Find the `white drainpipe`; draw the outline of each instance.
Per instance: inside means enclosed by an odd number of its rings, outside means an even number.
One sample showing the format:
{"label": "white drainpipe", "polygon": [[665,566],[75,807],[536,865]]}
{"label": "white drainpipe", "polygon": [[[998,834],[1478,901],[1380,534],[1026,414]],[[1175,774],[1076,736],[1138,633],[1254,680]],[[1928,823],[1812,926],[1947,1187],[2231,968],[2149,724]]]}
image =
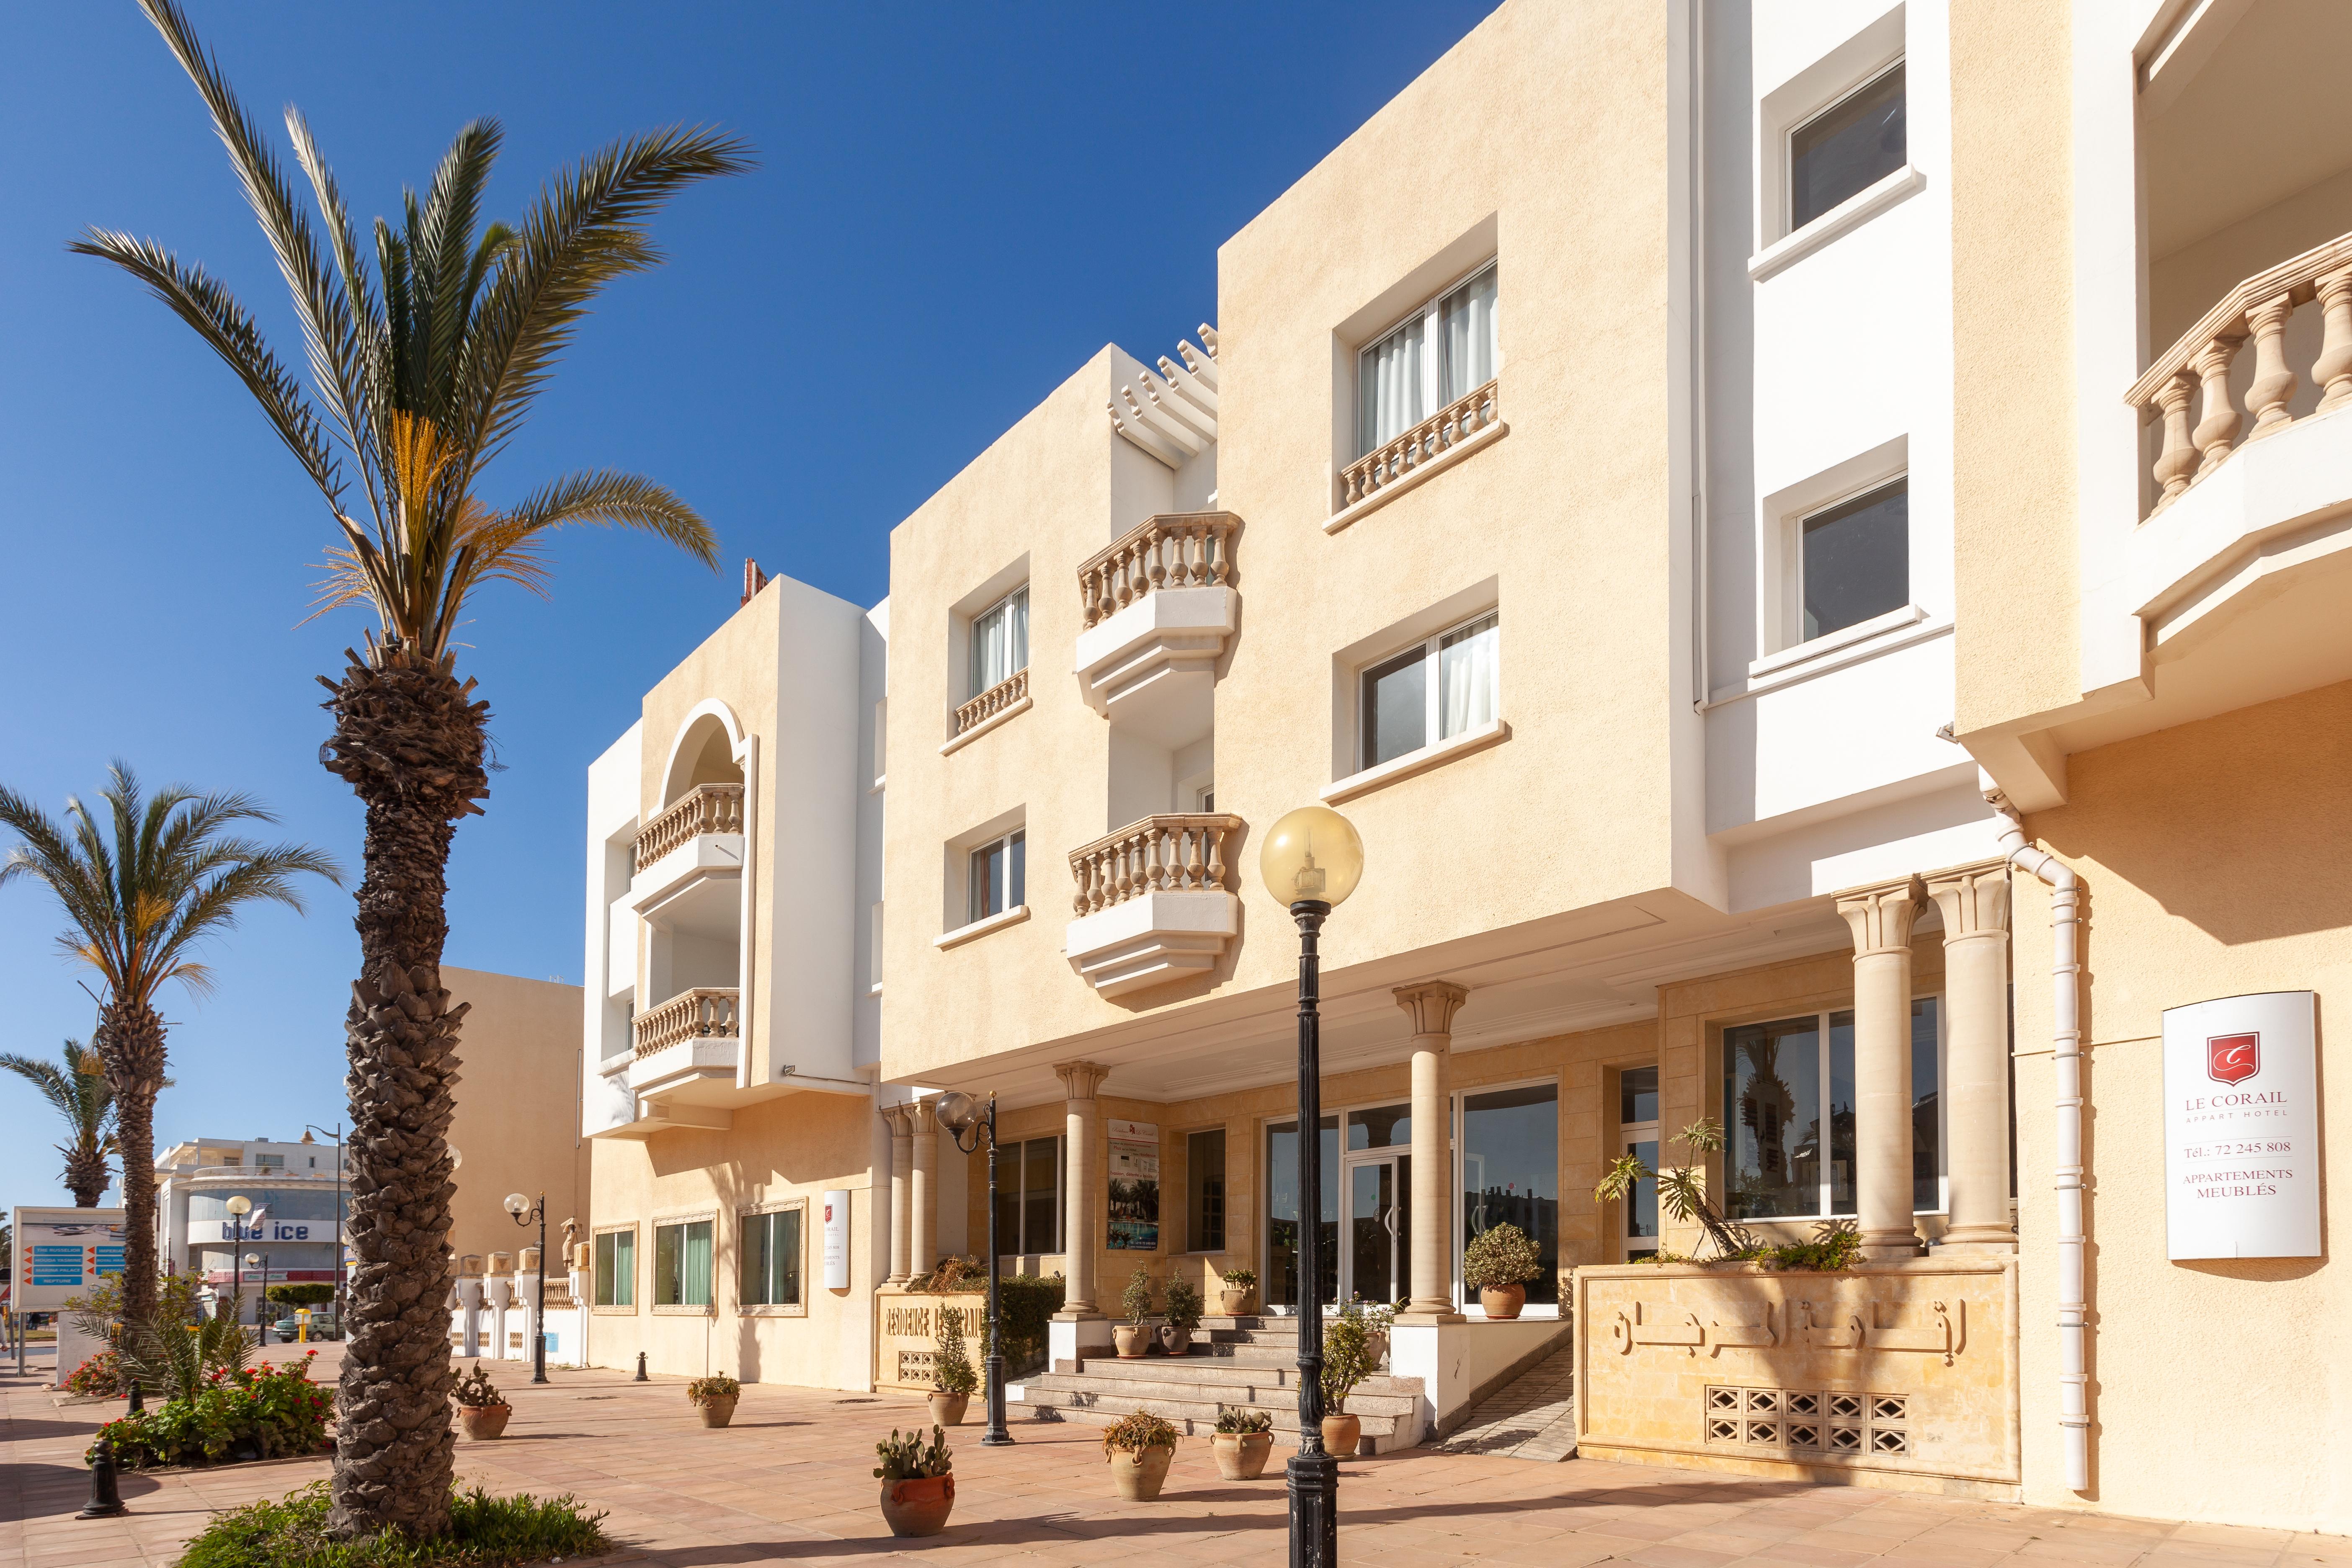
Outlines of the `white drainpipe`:
{"label": "white drainpipe", "polygon": [[2009,862],[2048,884],[2052,889],[2053,1057],[2055,1074],[2054,1185],[2058,1201],[2058,1326],[2060,1340],[2060,1418],[2068,1489],[2079,1493],[2089,1490],[2087,1443],[2086,1304],[2083,1194],[2083,1112],[2078,923],[2079,880],[2074,872],[2050,854],[2029,844],[2017,813],[1995,792],[1990,792],[2008,823],[2000,841]]}

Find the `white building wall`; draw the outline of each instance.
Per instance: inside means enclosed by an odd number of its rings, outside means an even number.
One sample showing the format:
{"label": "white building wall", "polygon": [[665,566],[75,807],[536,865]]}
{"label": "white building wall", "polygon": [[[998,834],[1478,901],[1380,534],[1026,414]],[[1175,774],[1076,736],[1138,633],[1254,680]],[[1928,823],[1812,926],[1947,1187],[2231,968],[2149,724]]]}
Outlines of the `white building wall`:
{"label": "white building wall", "polygon": [[637,918],[626,906],[642,783],[642,723],[634,725],[589,766],[585,854],[585,949],[583,965],[583,1133],[589,1136],[632,1122],[636,1112],[624,1067],[607,1072],[604,1064],[626,1062],[632,1048],[630,1022],[637,981]]}

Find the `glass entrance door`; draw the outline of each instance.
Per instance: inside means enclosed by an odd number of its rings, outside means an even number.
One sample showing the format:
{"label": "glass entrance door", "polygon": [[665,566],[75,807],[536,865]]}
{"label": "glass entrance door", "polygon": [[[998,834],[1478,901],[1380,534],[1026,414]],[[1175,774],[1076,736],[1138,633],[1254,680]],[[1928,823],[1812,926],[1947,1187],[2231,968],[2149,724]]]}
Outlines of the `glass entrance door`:
{"label": "glass entrance door", "polygon": [[1348,1237],[1339,1291],[1343,1300],[1354,1295],[1374,1304],[1392,1303],[1405,1295],[1411,1252],[1409,1205],[1411,1155],[1396,1154],[1350,1161],[1347,1186],[1347,1211],[1343,1227]]}

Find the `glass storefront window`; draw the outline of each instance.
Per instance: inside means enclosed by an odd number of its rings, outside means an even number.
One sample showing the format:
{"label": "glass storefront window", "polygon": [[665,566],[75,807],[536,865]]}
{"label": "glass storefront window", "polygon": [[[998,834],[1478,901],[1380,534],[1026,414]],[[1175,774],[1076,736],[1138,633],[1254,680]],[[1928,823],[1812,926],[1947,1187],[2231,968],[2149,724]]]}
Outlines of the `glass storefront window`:
{"label": "glass storefront window", "polygon": [[[1734,1220],[1853,1216],[1857,1214],[1854,1036],[1853,1011],[1843,1010],[1726,1029],[1724,1036],[1727,1215]],[[1915,1000],[1911,1008],[1915,1212],[1939,1212],[1943,1205],[1938,999],[1932,996]]]}
{"label": "glass storefront window", "polygon": [[1942,1191],[1939,1025],[1937,997],[1926,997],[1913,1002],[1911,1023],[1914,1143],[1914,1212],[1939,1212],[1945,1207]]}
{"label": "glass storefront window", "polygon": [[708,1307],[711,1305],[714,1223],[709,1219],[655,1226],[654,1305],[660,1306]]}
{"label": "glass storefront window", "polygon": [[1559,1136],[1557,1085],[1545,1084],[1464,1095],[1462,1099],[1462,1192],[1464,1214],[1460,1234],[1465,1245],[1493,1225],[1507,1221],[1518,1226],[1538,1244],[1544,1271],[1527,1284],[1528,1303],[1558,1303]]}
{"label": "glass storefront window", "polygon": [[631,1307],[635,1306],[635,1233],[632,1230],[600,1233],[595,1239],[593,1294],[593,1305]]}
{"label": "glass storefront window", "polygon": [[1354,1110],[1348,1112],[1348,1148],[1352,1151],[1391,1146],[1409,1147],[1412,1136],[1410,1105],[1404,1104]]}
{"label": "glass storefront window", "polygon": [[1226,1246],[1225,1201],[1225,1131],[1222,1127],[1191,1134],[1187,1141],[1187,1250],[1192,1252],[1222,1252]]}
{"label": "glass storefront window", "polygon": [[[1264,1300],[1270,1306],[1296,1310],[1299,1304],[1298,1252],[1300,1227],[1297,1122],[1271,1123],[1266,1130],[1266,1262],[1262,1281]],[[1316,1228],[1321,1300],[1329,1305],[1337,1302],[1339,1263],[1339,1133],[1338,1116],[1321,1119],[1319,1223]]]}

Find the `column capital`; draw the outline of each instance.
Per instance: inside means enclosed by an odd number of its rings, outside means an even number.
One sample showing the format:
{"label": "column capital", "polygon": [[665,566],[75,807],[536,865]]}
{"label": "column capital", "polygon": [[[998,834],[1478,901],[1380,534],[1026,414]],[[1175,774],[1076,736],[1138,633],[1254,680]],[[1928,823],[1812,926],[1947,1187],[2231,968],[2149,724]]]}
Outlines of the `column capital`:
{"label": "column capital", "polygon": [[2011,878],[2006,859],[1929,873],[1925,879],[1927,894],[1937,905],[1942,914],[1946,942],[1975,938],[2006,938]]}
{"label": "column capital", "polygon": [[877,1114],[886,1121],[894,1138],[910,1138],[914,1133],[917,1101],[905,1101],[878,1108]]}
{"label": "column capital", "polygon": [[1466,987],[1440,979],[1392,989],[1397,1005],[1412,1018],[1414,1036],[1450,1036],[1453,1020],[1468,995]]}
{"label": "column capital", "polygon": [[1053,1069],[1064,1085],[1067,1100],[1093,1100],[1097,1096],[1097,1091],[1111,1069],[1108,1065],[1081,1060],[1055,1064]]}
{"label": "column capital", "polygon": [[1915,874],[1899,880],[1852,889],[1837,894],[1836,908],[1851,927],[1856,956],[1908,950],[1912,924],[1919,905],[1926,900],[1926,890],[1923,879]]}

